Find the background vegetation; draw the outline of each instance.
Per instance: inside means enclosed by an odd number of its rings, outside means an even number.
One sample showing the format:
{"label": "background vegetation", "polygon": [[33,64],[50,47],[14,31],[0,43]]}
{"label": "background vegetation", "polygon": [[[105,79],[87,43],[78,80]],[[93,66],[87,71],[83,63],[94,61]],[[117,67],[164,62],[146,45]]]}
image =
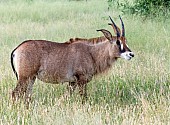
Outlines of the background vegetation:
{"label": "background vegetation", "polygon": [[120,21],[117,15],[122,15],[121,9],[114,9],[117,7],[114,7],[108,11],[108,2],[103,0],[74,1],[62,0],[31,0],[12,0],[14,1],[6,0],[0,2],[0,59],[0,124],[3,125],[47,125],[68,125],[72,124],[76,125],[80,125],[126,124],[170,124],[170,65],[170,43],[169,45],[170,37],[170,24],[168,20],[158,22],[153,20],[147,19],[145,21],[139,16],[125,14],[122,17],[124,21],[125,25],[128,42],[128,44],[135,54],[135,58],[130,61],[128,61],[121,59],[117,61],[109,73],[97,76],[88,84],[88,94],[89,98],[85,105],[81,105],[81,100],[77,91],[71,98],[66,98],[65,96],[67,92],[66,88],[66,84],[53,85],[40,82],[42,81],[37,80],[34,86],[33,93],[33,101],[29,109],[27,110],[22,102],[13,105],[10,97],[11,92],[16,85],[16,79],[12,71],[10,64],[10,53],[18,44],[27,39],[45,39],[60,42],[66,41],[72,37],[83,37],[88,38],[100,36],[103,34],[96,32],[97,29],[105,28],[113,32],[112,28],[107,25],[109,21],[108,15],[112,16],[118,26],[120,26]]}
{"label": "background vegetation", "polygon": [[109,7],[114,7],[112,6],[116,7],[115,6],[120,9],[123,13],[127,13],[143,16],[146,18],[150,18],[155,19],[156,16],[158,20],[160,17],[166,19],[170,16],[169,14],[170,10],[170,0],[108,0]]}

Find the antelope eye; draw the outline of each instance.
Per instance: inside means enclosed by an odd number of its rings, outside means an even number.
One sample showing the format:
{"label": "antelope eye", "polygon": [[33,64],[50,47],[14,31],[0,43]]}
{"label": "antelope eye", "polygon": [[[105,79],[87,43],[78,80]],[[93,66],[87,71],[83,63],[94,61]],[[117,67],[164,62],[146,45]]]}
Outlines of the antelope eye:
{"label": "antelope eye", "polygon": [[116,43],[119,47],[121,45],[119,40],[117,40]]}
{"label": "antelope eye", "polygon": [[119,40],[117,40],[116,43],[120,51],[121,51],[121,44]]}
{"label": "antelope eye", "polygon": [[119,48],[119,49],[121,53],[125,52],[125,50],[123,46],[123,43],[122,45],[118,39],[116,42],[116,43]]}

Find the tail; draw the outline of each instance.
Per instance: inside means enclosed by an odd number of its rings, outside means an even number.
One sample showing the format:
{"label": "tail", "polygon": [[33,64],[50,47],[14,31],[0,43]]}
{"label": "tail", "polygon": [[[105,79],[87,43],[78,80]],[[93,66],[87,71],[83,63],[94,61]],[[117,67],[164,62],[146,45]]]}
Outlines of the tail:
{"label": "tail", "polygon": [[14,66],[13,59],[15,55],[14,54],[15,49],[14,49],[11,54],[11,64],[13,71],[16,76],[16,77],[18,81],[18,75],[16,71]]}

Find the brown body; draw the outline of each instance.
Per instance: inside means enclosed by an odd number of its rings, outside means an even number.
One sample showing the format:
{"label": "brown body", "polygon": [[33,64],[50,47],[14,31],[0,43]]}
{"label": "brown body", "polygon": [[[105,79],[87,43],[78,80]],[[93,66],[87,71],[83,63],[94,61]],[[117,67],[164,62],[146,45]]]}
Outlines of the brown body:
{"label": "brown body", "polygon": [[52,42],[48,41],[38,40],[27,40],[29,41],[25,41],[22,45],[20,45],[13,53],[15,59],[15,54],[17,57],[17,64],[19,68],[15,70],[18,72],[18,78],[24,77],[37,76],[37,78],[45,82],[54,83],[62,82],[75,81],[75,76],[79,74],[88,74],[87,78],[94,75],[95,74],[103,71],[106,70],[112,61],[119,57],[118,53],[113,54],[113,50],[119,49],[117,48],[111,48],[110,43],[108,42],[103,42],[102,44],[94,46],[89,46],[82,43],[69,44]]}
{"label": "brown body", "polygon": [[[58,43],[49,41],[41,40],[29,40],[22,43],[12,51],[11,56],[11,61],[12,67],[18,79],[17,87],[13,90],[12,95],[13,99],[15,100],[21,96],[25,95],[27,102],[29,102],[33,85],[36,78],[44,82],[51,83],[69,82],[69,88],[70,92],[74,91],[75,87],[78,86],[80,94],[81,95],[86,98],[87,94],[86,91],[86,87],[87,83],[91,80],[93,76],[109,69],[113,63],[117,58],[121,57],[120,46],[117,45],[116,41],[118,40],[122,41],[123,37],[117,38],[119,37],[113,37],[109,31],[104,30],[100,30],[104,33],[104,37],[95,38],[91,39],[84,39],[78,38],[75,40],[71,40],[65,43]],[[125,46],[126,52],[132,54],[132,52]],[[128,55],[128,58],[134,57],[129,55]]]}

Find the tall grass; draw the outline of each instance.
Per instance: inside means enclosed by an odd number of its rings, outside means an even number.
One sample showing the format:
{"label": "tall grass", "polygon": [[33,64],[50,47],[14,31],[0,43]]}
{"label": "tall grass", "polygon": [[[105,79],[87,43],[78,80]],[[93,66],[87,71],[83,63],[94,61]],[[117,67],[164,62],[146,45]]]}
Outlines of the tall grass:
{"label": "tall grass", "polygon": [[37,80],[34,86],[31,107],[27,110],[22,102],[19,102],[13,106],[10,96],[11,92],[16,85],[16,79],[10,67],[10,53],[18,44],[27,39],[45,39],[60,42],[66,41],[72,37],[84,37],[88,38],[100,36],[103,34],[96,32],[97,29],[104,28],[113,32],[112,28],[106,24],[109,22],[108,15],[112,16],[116,23],[120,26],[120,22],[117,16],[120,14],[119,10],[109,11],[107,9],[107,1],[98,0],[80,1],[66,1],[52,0],[46,1],[42,0],[34,1],[14,1],[1,1],[0,8],[0,39],[0,96],[0,124],[5,125],[19,124],[30,125],[40,125],[44,124],[59,125],[63,124],[68,125],[73,124],[78,125],[97,124],[95,125],[112,124],[170,124],[170,84],[170,65],[170,43],[169,45],[170,37],[170,25],[166,22],[154,22],[149,20],[143,21],[139,17],[131,16],[123,16],[123,18],[125,25],[128,44],[135,54],[135,58],[129,62],[122,59],[118,60],[108,74],[102,74],[94,78],[88,85],[88,96],[89,98],[85,105],[81,105],[81,100],[77,91],[75,93],[71,98],[66,98],[65,96],[67,92],[66,88],[66,84],[61,84],[55,85],[47,84]]}

